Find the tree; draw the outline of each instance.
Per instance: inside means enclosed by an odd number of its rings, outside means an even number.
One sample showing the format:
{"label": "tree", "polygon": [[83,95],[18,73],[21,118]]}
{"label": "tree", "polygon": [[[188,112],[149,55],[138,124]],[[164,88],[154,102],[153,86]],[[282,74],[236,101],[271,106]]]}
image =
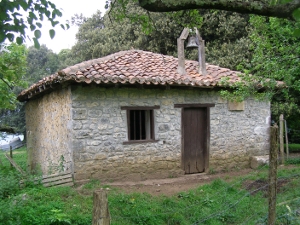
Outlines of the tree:
{"label": "tree", "polygon": [[76,35],[77,42],[72,48],[72,59],[78,62],[88,60],[96,57],[93,52],[97,45],[103,45],[107,41],[109,41],[108,37],[103,37],[103,31],[104,25],[102,13],[98,10],[95,14],[93,14],[91,18],[86,18],[81,15],[76,15],[71,20],[76,21],[76,25],[80,27]]}
{"label": "tree", "polygon": [[280,89],[273,89],[272,106],[272,112],[274,118],[278,118],[280,114],[285,114],[285,118],[299,118],[300,110],[299,111],[300,101],[299,97],[300,93],[300,68],[299,64],[300,60],[300,49],[299,44],[300,38],[293,35],[293,32],[295,28],[300,26],[299,22],[290,21],[285,19],[258,17],[260,16],[252,16],[250,21],[252,25],[251,36],[253,54],[253,58],[251,64],[251,73],[258,79],[264,79],[282,81],[286,84],[286,88]]}
{"label": "tree", "polygon": [[[258,16],[251,16],[249,31],[251,44],[249,49],[252,53],[251,59],[249,63],[239,68],[245,71],[242,82],[231,85],[232,90],[221,91],[224,97],[241,100],[247,97],[252,96],[267,98],[271,101],[271,105],[272,121],[278,122],[279,114],[284,114],[285,118],[288,122],[290,129],[299,130],[300,104],[300,68],[299,64],[300,58],[299,37],[293,35],[294,31],[300,24],[299,22],[291,21],[286,19],[276,18],[270,18]],[[299,132],[297,138],[295,134],[290,136],[292,141],[299,140]]]}
{"label": "tree", "polygon": [[80,60],[77,60],[74,56],[71,50],[72,49],[63,49],[58,53],[57,57],[58,55],[59,64],[59,68],[57,69],[63,69],[69,66],[75,65],[75,64],[80,62]]}
{"label": "tree", "polygon": [[24,45],[18,45],[13,43],[7,46],[2,43],[2,50],[0,53],[0,97],[1,95],[0,102],[0,109],[11,109],[15,107],[16,100],[16,96],[14,92],[14,88],[19,87],[24,87],[27,85],[24,81],[24,76],[26,72],[27,65],[26,64],[26,59],[27,53],[26,49]]}
{"label": "tree", "polygon": [[46,45],[40,45],[42,46],[38,49],[37,49],[33,46],[29,47],[28,50],[27,63],[28,67],[26,75],[26,79],[29,84],[35,83],[44,77],[54,73],[57,71],[60,66],[60,62],[57,54],[56,54],[51,50],[46,47]]}
{"label": "tree", "polygon": [[[147,34],[144,33],[139,23],[131,23],[129,19],[125,19],[120,21],[112,20],[111,21],[107,13],[103,18],[100,11],[99,11],[80,25],[78,33],[76,34],[77,42],[72,49],[73,55],[80,59],[80,61],[87,60],[94,58],[99,58],[118,51],[132,49],[132,48],[162,53],[163,54],[174,54],[176,47],[176,40],[182,31],[183,27],[172,21],[172,17],[164,14],[152,13],[150,15],[151,19],[156,21],[156,27],[151,33]],[[127,9],[133,13],[137,13],[142,14],[146,12],[138,6],[138,8],[133,5]]]}
{"label": "tree", "polygon": [[[26,37],[26,29],[29,29],[34,32],[33,40],[36,47],[39,47],[38,39],[42,36],[40,29],[42,27],[41,20],[42,22],[45,16],[47,20],[51,22],[52,27],[54,27],[59,24],[60,24],[63,29],[70,27],[68,24],[64,25],[57,21],[57,17],[61,17],[62,15],[61,11],[56,8],[55,4],[49,1],[45,0],[20,0],[16,1],[6,0],[0,0],[0,43],[2,43],[7,39],[11,42],[15,41],[19,44],[23,43]],[[50,37],[52,38],[56,35],[54,29],[50,29],[49,32]],[[15,39],[15,34],[17,36]]]}
{"label": "tree", "polygon": [[[27,57],[25,61],[27,68],[24,74],[21,79],[19,78],[16,80],[21,80],[29,84],[35,83],[44,77],[48,75],[53,74],[61,67],[61,61],[58,55],[44,45],[40,45],[42,46],[37,50],[33,45],[27,49]],[[17,102],[14,108],[4,109],[0,110],[0,131],[8,131],[16,133],[23,133],[25,137],[25,103]],[[20,93],[22,89],[19,87],[14,87],[13,92],[13,98]],[[18,47],[15,43],[14,45]]]}
{"label": "tree", "polygon": [[20,102],[18,102],[15,109],[0,109],[0,132],[4,132],[14,134],[23,134],[25,138],[25,134],[26,127],[25,122],[25,104]]}
{"label": "tree", "polygon": [[[234,70],[238,70],[238,66],[242,65],[247,66],[250,62],[252,55],[252,51],[249,51],[249,47],[251,43],[248,32],[250,28],[249,20],[250,16],[246,14],[241,14],[232,12],[216,10],[199,10],[199,14],[203,16],[203,21],[202,26],[198,28],[200,32],[202,37],[205,41],[206,45],[206,61],[211,64],[217,65]],[[192,59],[197,59],[197,50],[196,50]]]}
{"label": "tree", "polygon": [[18,45],[14,43],[8,45],[1,44],[2,48],[0,52],[0,115],[0,131],[4,132],[15,133],[17,129],[9,123],[13,120],[18,121],[15,123],[21,126],[25,124],[20,121],[20,116],[13,116],[15,109],[18,104],[16,100],[16,94],[20,92],[21,88],[26,87],[26,83],[24,80],[24,76],[26,72],[27,66],[26,60],[27,52],[25,45]]}
{"label": "tree", "polygon": [[[131,22],[129,17],[121,20],[114,20],[109,12],[104,15],[99,11],[90,18],[84,18],[80,16],[74,19],[79,25],[79,30],[76,36],[77,42],[73,47],[70,56],[78,62],[101,57],[118,51],[131,49],[131,48],[155,52],[163,54],[177,56],[177,40],[186,24],[196,16],[190,13],[185,11],[174,13],[148,13],[140,7],[131,2],[126,9],[126,13],[131,15],[136,14],[148,16],[151,21],[155,21],[155,26],[150,34],[143,32],[143,28],[139,21]],[[200,10],[195,13],[197,13],[197,19],[194,23],[198,28],[206,44],[206,58],[209,63],[217,64],[227,68],[236,69],[239,64],[249,63],[252,53],[248,51],[249,43],[247,28],[249,23],[249,16],[231,12],[212,10]],[[186,57],[189,59],[197,60],[198,56],[197,51],[191,49],[186,51]],[[176,20],[176,17],[180,17],[181,23]]]}

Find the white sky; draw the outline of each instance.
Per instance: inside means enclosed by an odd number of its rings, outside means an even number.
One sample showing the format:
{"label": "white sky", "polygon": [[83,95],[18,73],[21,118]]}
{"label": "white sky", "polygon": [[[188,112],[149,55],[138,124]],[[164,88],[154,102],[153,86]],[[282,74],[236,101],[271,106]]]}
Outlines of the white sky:
{"label": "white sky", "polygon": [[[106,0],[49,0],[55,4],[58,9],[60,9],[63,14],[59,21],[64,24],[66,20],[70,21],[72,16],[75,14],[82,14],[87,17],[91,17],[92,14],[96,13],[97,10],[99,10],[104,14],[105,10],[104,8]],[[74,45],[76,41],[75,36],[78,30],[78,27],[72,25],[69,30],[63,30],[58,24],[54,28],[55,32],[55,36],[52,40],[49,35],[49,31],[52,27],[50,22],[44,19],[43,24],[41,31],[42,31],[42,35],[39,41],[41,45],[44,44],[50,49],[57,53],[62,49],[70,48]],[[28,47],[34,44],[26,39],[26,44]],[[29,37],[34,37],[33,32]]]}

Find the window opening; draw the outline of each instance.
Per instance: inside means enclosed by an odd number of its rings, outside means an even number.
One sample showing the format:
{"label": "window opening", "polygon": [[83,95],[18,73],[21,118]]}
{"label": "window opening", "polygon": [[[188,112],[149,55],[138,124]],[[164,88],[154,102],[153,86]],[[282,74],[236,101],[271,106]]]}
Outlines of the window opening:
{"label": "window opening", "polygon": [[128,131],[127,135],[129,140],[122,143],[124,144],[136,143],[143,142],[156,142],[159,140],[155,140],[155,133],[154,128],[155,130],[154,121],[154,110],[160,108],[160,107],[156,105],[154,106],[121,106],[121,110],[126,110],[127,118],[127,127]]}
{"label": "window opening", "polygon": [[129,116],[129,140],[147,140],[154,139],[153,136],[153,110],[128,110]]}

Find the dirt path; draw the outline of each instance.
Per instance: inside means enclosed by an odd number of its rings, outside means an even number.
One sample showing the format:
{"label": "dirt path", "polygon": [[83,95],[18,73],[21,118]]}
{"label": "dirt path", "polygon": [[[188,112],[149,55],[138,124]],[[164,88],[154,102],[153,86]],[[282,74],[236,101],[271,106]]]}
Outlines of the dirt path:
{"label": "dirt path", "polygon": [[203,173],[199,174],[184,175],[177,178],[159,179],[148,180],[136,182],[131,181],[127,181],[107,183],[106,184],[112,187],[115,187],[120,189],[127,193],[137,192],[141,192],[141,193],[145,192],[155,196],[159,195],[163,195],[170,196],[182,191],[186,191],[190,189],[198,187],[200,185],[206,184],[218,178],[226,180],[230,180],[231,178],[240,176],[248,174],[254,170],[250,169],[243,169],[245,170],[233,171],[224,173],[210,174]]}
{"label": "dirt path", "polygon": [[[142,181],[118,181],[112,182],[102,183],[102,185],[106,185],[117,188],[122,190],[126,193],[130,193],[137,192],[143,193],[145,192],[155,196],[162,195],[170,196],[182,191],[187,191],[193,188],[209,183],[218,178],[229,181],[236,177],[243,176],[255,171],[255,170],[249,168],[243,169],[213,174],[203,173],[187,175],[183,175],[179,177],[175,178],[161,179],[154,179]],[[300,158],[300,153],[292,153],[289,158]],[[291,168],[295,165],[289,165],[287,166],[279,166],[279,167]]]}

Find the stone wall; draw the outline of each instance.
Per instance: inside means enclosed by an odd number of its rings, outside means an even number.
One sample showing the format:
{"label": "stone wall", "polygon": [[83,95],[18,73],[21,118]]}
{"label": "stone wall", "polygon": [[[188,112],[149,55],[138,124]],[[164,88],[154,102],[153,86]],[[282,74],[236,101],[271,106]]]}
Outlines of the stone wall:
{"label": "stone wall", "polygon": [[[75,179],[80,180],[92,178],[111,179],[142,179],[154,177],[170,177],[184,172],[181,168],[181,108],[174,108],[174,104],[193,103],[214,103],[215,107],[210,110],[211,127],[210,150],[210,168],[216,170],[225,169],[233,167],[244,167],[249,165],[249,156],[267,154],[268,150],[269,135],[268,131],[270,116],[270,103],[249,100],[244,103],[244,111],[228,111],[228,103],[220,98],[217,92],[206,89],[172,89],[168,90],[156,89],[120,88],[110,88],[87,86],[83,87],[77,86],[72,88],[72,145],[74,164],[76,174]],[[153,106],[158,105],[160,109],[155,109],[155,136],[158,141],[149,143],[123,144],[127,140],[127,125],[126,110],[121,110],[121,106]]]}
{"label": "stone wall", "polygon": [[222,100],[213,108],[211,110],[211,128],[210,151],[210,169],[214,170],[225,170],[233,168],[250,167],[250,156],[259,156],[269,154],[269,141],[270,113],[270,102],[261,102],[251,99],[250,99],[245,102],[245,109],[241,111],[234,111],[228,110],[228,105],[226,101],[222,105]]}
{"label": "stone wall", "polygon": [[28,165],[31,170],[38,172],[42,171],[45,174],[52,174],[64,171],[72,171],[72,154],[69,141],[71,137],[70,132],[71,107],[70,100],[70,88],[67,89],[59,90],[52,92],[37,99],[31,100],[26,103],[26,122],[27,138],[28,160]]}

